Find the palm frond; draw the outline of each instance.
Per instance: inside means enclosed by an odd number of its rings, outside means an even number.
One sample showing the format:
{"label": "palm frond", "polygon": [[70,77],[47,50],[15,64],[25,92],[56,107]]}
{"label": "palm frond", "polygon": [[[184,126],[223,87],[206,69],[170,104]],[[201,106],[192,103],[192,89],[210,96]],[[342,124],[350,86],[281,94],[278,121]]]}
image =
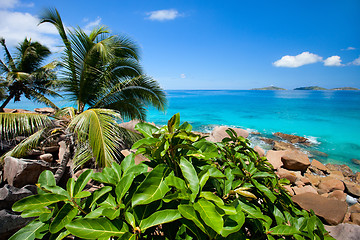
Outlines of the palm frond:
{"label": "palm frond", "polygon": [[77,138],[80,143],[88,143],[91,148],[94,158],[98,167],[103,167],[110,166],[112,162],[116,160],[120,153],[120,148],[123,144],[118,129],[117,120],[120,120],[121,118],[120,114],[113,110],[105,109],[89,109],[76,116],[69,125],[68,130],[77,134]]}
{"label": "palm frond", "polygon": [[26,156],[27,151],[33,149],[38,146],[39,142],[44,136],[44,134],[46,130],[46,128],[42,129],[40,129],[40,130],[34,133],[22,141],[18,144],[11,150],[6,153],[0,158],[0,162],[4,162],[3,161],[6,156],[11,156],[19,158],[22,157]]}
{"label": "palm frond", "polygon": [[46,104],[46,105],[51,107],[57,110],[59,109],[52,101],[47,98],[42,94],[41,94],[37,91],[32,90],[34,89],[28,89],[30,90],[29,93],[30,96],[33,101]]}
{"label": "palm frond", "polygon": [[15,136],[22,135],[28,136],[39,130],[52,125],[52,121],[48,116],[40,114],[30,113],[0,113],[0,137],[5,140],[9,140]]}
{"label": "palm frond", "polygon": [[93,153],[91,150],[91,148],[88,143],[81,143],[80,145],[79,143],[75,151],[74,156],[72,160],[74,165],[74,171],[75,171],[81,166],[92,159],[93,159]]}
{"label": "palm frond", "polygon": [[12,71],[16,71],[16,69],[17,69],[14,61],[5,43],[5,39],[1,38],[0,39],[0,43],[3,47],[5,52],[5,57],[6,61],[9,66],[11,70]]}

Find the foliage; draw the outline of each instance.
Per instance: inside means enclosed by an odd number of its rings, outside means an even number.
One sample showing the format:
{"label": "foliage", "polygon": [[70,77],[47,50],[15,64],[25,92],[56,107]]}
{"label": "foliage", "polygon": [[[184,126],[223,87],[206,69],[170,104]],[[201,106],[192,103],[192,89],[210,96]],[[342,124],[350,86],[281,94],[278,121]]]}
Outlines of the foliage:
{"label": "foliage", "polygon": [[3,108],[13,99],[16,101],[20,101],[21,96],[23,95],[27,98],[34,101],[44,103],[54,108],[58,108],[45,96],[61,96],[52,90],[55,88],[56,77],[55,70],[57,66],[57,62],[53,62],[43,65],[46,58],[50,56],[51,53],[49,49],[37,42],[33,42],[27,38],[16,47],[15,58],[11,55],[5,43],[5,40],[1,38],[0,41],[5,53],[5,57],[4,61],[0,60],[0,99],[6,99],[0,107],[0,111],[3,112]]}
{"label": "foliage", "polygon": [[[249,147],[248,140],[237,136],[233,130],[228,131],[229,137],[217,144],[212,143],[191,132],[191,126],[187,123],[180,124],[179,114],[172,116],[166,127],[158,128],[146,123],[139,123],[136,128],[146,137],[134,144],[133,148],[147,156],[151,161],[134,165],[134,155],[127,156],[120,165],[113,163],[111,167],[104,168],[102,172],[95,173],[90,170],[84,171],[77,180],[69,179],[66,190],[56,186],[54,177],[50,171],[45,171],[40,175],[38,183],[39,194],[22,199],[13,205],[13,211],[22,211],[22,217],[38,217],[9,239],[20,239],[25,235],[30,239],[46,237],[53,239],[61,239],[71,234],[84,239],[166,239],[327,239],[323,225],[315,215],[304,210],[300,211],[293,203],[285,191],[265,158],[260,158],[254,150]],[[84,187],[92,179],[103,184],[103,187],[92,192],[84,191]],[[153,168],[149,173],[147,164]]]}

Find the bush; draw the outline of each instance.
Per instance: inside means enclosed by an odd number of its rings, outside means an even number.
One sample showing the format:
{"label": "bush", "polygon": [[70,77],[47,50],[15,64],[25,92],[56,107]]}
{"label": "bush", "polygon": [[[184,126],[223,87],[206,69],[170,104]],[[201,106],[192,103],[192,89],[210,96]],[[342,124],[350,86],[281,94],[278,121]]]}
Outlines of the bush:
{"label": "bush", "polygon": [[[79,176],[78,180],[69,179],[66,190],[56,186],[54,176],[48,170],[42,173],[38,180],[39,194],[22,199],[13,205],[13,211],[22,211],[22,217],[37,217],[34,221],[17,232],[11,239],[22,239],[25,235],[29,239],[42,238],[61,239],[71,234],[79,238],[88,239],[250,239],[329,239],[321,221],[313,214],[297,208],[278,180],[266,158],[260,157],[249,145],[248,140],[236,135],[232,129],[228,130],[229,137],[218,143],[214,144],[193,133],[191,125],[185,122],[180,126],[180,117],[178,113],[169,120],[168,125],[161,128],[145,123],[139,123],[135,128],[145,136],[133,145],[134,149],[148,157],[152,161],[134,165],[134,155],[127,156],[120,164],[113,163],[112,167],[104,168],[100,174],[87,170]],[[91,193],[83,190],[90,179],[103,183],[103,187]],[[149,166],[154,169],[147,172]]]}

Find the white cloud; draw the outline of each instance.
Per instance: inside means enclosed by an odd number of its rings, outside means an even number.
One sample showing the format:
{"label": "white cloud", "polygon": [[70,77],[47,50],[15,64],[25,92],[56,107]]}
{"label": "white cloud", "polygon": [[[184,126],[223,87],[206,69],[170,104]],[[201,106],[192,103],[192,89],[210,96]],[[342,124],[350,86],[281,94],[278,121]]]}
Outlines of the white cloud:
{"label": "white cloud", "polygon": [[181,74],[180,77],[184,79],[185,77],[186,79],[186,75],[185,74]]}
{"label": "white cloud", "polygon": [[13,8],[20,3],[19,2],[18,0],[0,0],[0,9],[6,9]]}
{"label": "white cloud", "polygon": [[328,58],[324,60],[324,66],[342,66],[344,65],[340,62],[342,61],[340,57],[340,56],[335,55],[335,56],[328,57]]}
{"label": "white cloud", "polygon": [[102,19],[98,16],[94,21],[89,22],[87,21],[89,21],[90,20],[86,19],[83,20],[87,20],[85,21],[89,23],[87,23],[84,28],[84,31],[90,31],[95,27],[100,25]]}
{"label": "white cloud", "polygon": [[340,49],[344,51],[345,50],[345,51],[356,50],[356,48],[349,46],[351,47],[349,47],[345,49],[344,49]]}
{"label": "white cloud", "polygon": [[353,66],[354,65],[360,66],[360,55],[358,58],[353,61],[352,62]]}
{"label": "white cloud", "polygon": [[60,45],[57,36],[57,30],[53,25],[49,24],[42,24],[38,26],[40,19],[34,16],[29,13],[18,12],[6,10],[0,10],[1,21],[0,22],[0,37],[5,38],[7,45],[11,47],[17,46],[19,42],[23,41],[26,37],[30,38],[34,41],[37,41],[49,47],[53,52],[56,48],[56,46]]}
{"label": "white cloud", "polygon": [[148,19],[156,21],[161,21],[172,20],[178,17],[183,16],[175,9],[166,9],[168,10],[163,10],[153,11],[146,14],[149,16]]}
{"label": "white cloud", "polygon": [[284,56],[280,59],[274,62],[273,65],[277,67],[287,67],[294,68],[309,64],[310,64],[322,61],[322,57],[312,53],[308,52],[304,52],[298,55],[294,56],[292,56],[288,55]]}

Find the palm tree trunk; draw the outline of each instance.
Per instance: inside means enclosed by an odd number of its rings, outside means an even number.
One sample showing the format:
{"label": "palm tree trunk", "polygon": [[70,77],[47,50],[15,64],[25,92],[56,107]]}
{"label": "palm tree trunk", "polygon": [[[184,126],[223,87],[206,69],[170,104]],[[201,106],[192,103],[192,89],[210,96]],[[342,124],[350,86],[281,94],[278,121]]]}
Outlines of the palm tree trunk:
{"label": "palm tree trunk", "polygon": [[3,103],[0,107],[0,112],[4,112],[4,109],[6,106],[15,95],[14,93],[11,93]]}
{"label": "palm tree trunk", "polygon": [[64,155],[62,159],[60,159],[61,161],[60,165],[55,173],[55,178],[57,185],[64,174],[67,166],[74,153],[74,143],[73,136],[67,136],[65,140],[66,145],[66,149]]}

